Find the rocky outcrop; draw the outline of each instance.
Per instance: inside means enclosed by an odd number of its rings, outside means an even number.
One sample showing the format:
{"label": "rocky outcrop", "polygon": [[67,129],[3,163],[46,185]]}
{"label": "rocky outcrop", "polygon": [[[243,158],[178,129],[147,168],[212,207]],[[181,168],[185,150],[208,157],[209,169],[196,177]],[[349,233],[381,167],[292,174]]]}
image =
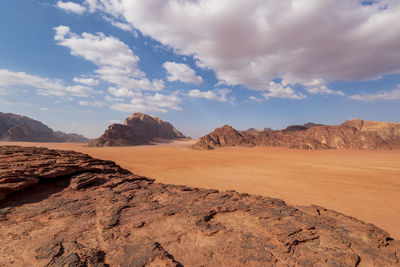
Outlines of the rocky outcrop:
{"label": "rocky outcrop", "polygon": [[0,141],[16,141],[39,142],[87,142],[90,140],[81,135],[75,134],[68,134],[58,131],[56,132],[47,126],[40,122],[24,116],[8,113],[0,113]]}
{"label": "rocky outcrop", "polygon": [[5,199],[0,201],[0,266],[272,266],[399,266],[400,242],[390,238],[389,234],[375,226],[330,210],[315,206],[299,207],[289,206],[282,200],[228,191],[210,190],[157,183],[150,179],[132,174],[112,162],[94,159],[86,155],[70,151],[59,151],[40,148],[26,148],[4,145],[0,150],[0,189]]}
{"label": "rocky outcrop", "polygon": [[89,146],[129,146],[149,144],[156,141],[161,141],[187,138],[169,123],[162,120],[156,117],[140,113],[134,113],[125,120],[124,124],[114,124],[110,125],[103,135],[96,139],[90,141]]}
{"label": "rocky outcrop", "polygon": [[309,123],[302,125],[293,125],[278,131],[264,131],[260,132],[252,131],[238,131],[226,125],[201,138],[194,146],[194,148],[201,149],[212,149],[216,147],[231,146],[267,146],[284,147],[306,149],[334,149],[339,148],[362,149],[400,149],[400,123],[394,123],[369,121],[365,121],[358,119],[349,120],[340,125],[335,126],[331,126]]}

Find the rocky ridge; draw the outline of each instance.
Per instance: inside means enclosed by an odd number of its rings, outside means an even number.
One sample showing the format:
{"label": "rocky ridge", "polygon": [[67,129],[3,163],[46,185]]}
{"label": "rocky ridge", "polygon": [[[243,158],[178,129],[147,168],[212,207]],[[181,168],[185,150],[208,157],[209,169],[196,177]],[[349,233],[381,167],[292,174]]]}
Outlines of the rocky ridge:
{"label": "rocky ridge", "polygon": [[214,149],[215,147],[234,146],[265,146],[284,147],[304,149],[335,149],[339,148],[360,149],[400,149],[400,124],[396,123],[369,121],[356,119],[349,120],[340,125],[331,126],[309,123],[302,125],[292,125],[282,130],[274,131],[238,131],[227,125],[216,129],[208,135],[202,137],[193,147],[199,149]]}
{"label": "rocky ridge", "polygon": [[44,124],[39,121],[28,118],[28,117],[10,113],[4,113],[0,112],[0,141],[16,141],[39,142],[87,142],[90,140],[81,135],[75,134],[67,134],[63,132],[59,131],[54,131],[50,128]]}
{"label": "rocky ridge", "polygon": [[187,138],[169,123],[162,120],[154,116],[150,116],[146,114],[138,113],[133,113],[130,117],[126,118],[124,124],[114,124],[110,125],[103,135],[96,139],[90,141],[88,146],[126,146],[150,144],[155,141],[161,141]]}
{"label": "rocky ridge", "polygon": [[241,265],[256,266],[399,266],[400,242],[390,238],[388,233],[372,225],[334,211],[315,206],[299,207],[289,206],[282,200],[228,191],[219,191],[156,183],[151,179],[132,174],[110,161],[102,161],[76,152],[12,146],[0,146],[0,191],[3,198],[0,202],[0,266],[237,266]]}

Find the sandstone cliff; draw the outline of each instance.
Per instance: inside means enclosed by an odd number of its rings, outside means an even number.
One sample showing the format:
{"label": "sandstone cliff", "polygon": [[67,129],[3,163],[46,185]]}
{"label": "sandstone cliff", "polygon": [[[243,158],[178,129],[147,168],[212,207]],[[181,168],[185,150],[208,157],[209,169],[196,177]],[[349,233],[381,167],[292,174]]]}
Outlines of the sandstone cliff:
{"label": "sandstone cliff", "polygon": [[216,147],[231,146],[270,146],[309,149],[333,149],[340,148],[363,149],[400,149],[400,124],[396,123],[369,121],[365,121],[358,119],[349,120],[340,125],[334,126],[320,125],[309,123],[302,125],[292,125],[282,130],[274,131],[264,131],[260,132],[254,131],[238,131],[227,125],[217,129],[205,136],[201,137],[194,147],[200,149],[212,149]]}
{"label": "sandstone cliff", "polygon": [[140,113],[134,113],[125,120],[124,124],[114,124],[110,125],[103,135],[96,139],[90,141],[89,146],[119,146],[140,145],[149,144],[160,139],[167,140],[182,139],[186,137],[169,123],[162,120],[156,117]]}
{"label": "sandstone cliff", "polygon": [[90,140],[81,135],[75,134],[68,134],[58,131],[56,132],[44,124],[36,120],[23,116],[15,114],[7,113],[0,113],[0,141],[16,141],[39,142],[87,142]]}
{"label": "sandstone cliff", "polygon": [[94,159],[86,155],[70,151],[59,151],[42,148],[25,148],[13,146],[0,146],[0,191],[4,199],[0,201],[0,266],[273,266],[399,266],[400,242],[390,238],[389,234],[375,226],[330,210],[315,206],[299,207],[289,206],[282,200],[228,191],[210,190],[157,183],[150,179],[132,174],[112,162]]}

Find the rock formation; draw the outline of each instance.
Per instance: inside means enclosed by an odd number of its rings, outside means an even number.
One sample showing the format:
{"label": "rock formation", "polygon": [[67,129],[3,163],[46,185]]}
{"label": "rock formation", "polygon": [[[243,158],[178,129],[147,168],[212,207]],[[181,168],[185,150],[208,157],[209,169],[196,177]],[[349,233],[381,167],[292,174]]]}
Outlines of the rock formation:
{"label": "rock formation", "polygon": [[150,179],[132,174],[112,162],[94,159],[86,155],[70,151],[59,151],[42,148],[25,148],[13,146],[0,146],[0,191],[3,198],[0,202],[0,266],[243,266],[399,266],[400,242],[391,238],[388,233],[372,225],[334,211],[315,206],[299,207],[289,206],[282,200],[228,191],[210,190],[157,183]]}
{"label": "rock formation", "polygon": [[283,130],[258,132],[254,131],[238,131],[227,125],[216,129],[211,133],[202,137],[194,146],[194,148],[201,149],[212,149],[216,147],[231,146],[270,146],[309,149],[334,149],[339,148],[362,149],[400,149],[400,123],[394,123],[369,121],[365,121],[358,119],[353,120],[349,120],[340,125],[335,126],[331,126],[309,123],[302,125],[295,125],[289,126]]}
{"label": "rock formation", "polygon": [[90,140],[81,135],[75,134],[67,134],[60,131],[55,132],[52,129],[40,122],[24,116],[8,113],[0,113],[0,141],[17,141],[40,142],[87,142]]}
{"label": "rock formation", "polygon": [[140,113],[134,113],[125,120],[124,124],[114,124],[110,125],[103,135],[96,139],[90,141],[89,146],[121,146],[144,145],[156,141],[161,141],[187,138],[170,124],[156,117]]}

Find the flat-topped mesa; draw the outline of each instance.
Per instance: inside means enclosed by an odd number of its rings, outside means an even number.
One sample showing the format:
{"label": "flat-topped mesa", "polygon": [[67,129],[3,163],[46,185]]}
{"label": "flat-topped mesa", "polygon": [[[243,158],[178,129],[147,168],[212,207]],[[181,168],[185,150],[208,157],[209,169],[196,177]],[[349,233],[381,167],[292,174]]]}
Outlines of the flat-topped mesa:
{"label": "flat-topped mesa", "polygon": [[142,145],[149,144],[153,141],[182,139],[187,138],[169,123],[162,120],[154,116],[150,116],[146,114],[138,113],[133,113],[130,117],[126,118],[124,124],[111,124],[102,136],[89,142],[89,146],[119,146]]}
{"label": "flat-topped mesa", "polygon": [[[364,121],[360,119],[349,120],[340,125],[335,125],[331,126],[319,124],[309,123],[302,125],[292,125],[282,130],[274,131],[270,130],[261,132],[255,131],[238,131],[230,127],[230,129],[225,127],[219,128],[207,135],[202,137],[193,147],[197,149],[212,149],[216,147],[231,146],[265,146],[284,147],[306,149],[334,149],[338,148],[361,149],[400,149],[400,124],[396,123],[372,121]],[[240,136],[240,138],[231,138],[233,132],[235,136]],[[221,138],[224,142],[220,142]]]}
{"label": "flat-topped mesa", "polygon": [[10,146],[0,146],[0,191],[6,199],[0,200],[0,266],[7,266],[312,266],[395,266],[399,265],[400,241],[391,239],[388,233],[372,225],[334,211],[317,206],[295,207],[288,205],[282,200],[229,191],[222,191],[156,183],[150,179],[132,174],[110,161],[99,160],[77,152]]}

